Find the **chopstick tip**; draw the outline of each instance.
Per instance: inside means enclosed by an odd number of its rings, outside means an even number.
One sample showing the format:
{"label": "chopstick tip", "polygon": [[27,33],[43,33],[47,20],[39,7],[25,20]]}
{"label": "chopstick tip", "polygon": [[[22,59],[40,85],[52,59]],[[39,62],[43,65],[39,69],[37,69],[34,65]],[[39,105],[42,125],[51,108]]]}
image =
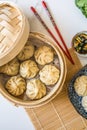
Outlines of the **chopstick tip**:
{"label": "chopstick tip", "polygon": [[70,60],[73,65],[75,65],[75,63],[71,58]]}
{"label": "chopstick tip", "polygon": [[44,1],[42,1],[43,6],[46,8],[47,6],[46,7],[46,2]]}
{"label": "chopstick tip", "polygon": [[34,7],[32,6],[30,8],[35,14],[36,12],[36,11]]}
{"label": "chopstick tip", "polygon": [[74,64],[76,63],[72,62],[73,65],[76,65]]}

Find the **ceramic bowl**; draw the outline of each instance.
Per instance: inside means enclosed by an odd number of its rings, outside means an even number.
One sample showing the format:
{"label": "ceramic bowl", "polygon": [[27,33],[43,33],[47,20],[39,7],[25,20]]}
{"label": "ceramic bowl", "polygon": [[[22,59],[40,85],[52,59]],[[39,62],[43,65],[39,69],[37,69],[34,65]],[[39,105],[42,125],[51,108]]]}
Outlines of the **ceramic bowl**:
{"label": "ceramic bowl", "polygon": [[78,33],[73,37],[72,42],[72,47],[78,56],[87,57],[87,31],[83,31]]}
{"label": "ceramic bowl", "polygon": [[83,67],[80,71],[76,73],[70,82],[68,88],[68,92],[69,98],[72,104],[78,113],[82,116],[87,119],[87,112],[82,105],[82,100],[83,96],[80,96],[75,92],[74,85],[75,80],[80,76],[85,75],[87,76],[87,65]]}

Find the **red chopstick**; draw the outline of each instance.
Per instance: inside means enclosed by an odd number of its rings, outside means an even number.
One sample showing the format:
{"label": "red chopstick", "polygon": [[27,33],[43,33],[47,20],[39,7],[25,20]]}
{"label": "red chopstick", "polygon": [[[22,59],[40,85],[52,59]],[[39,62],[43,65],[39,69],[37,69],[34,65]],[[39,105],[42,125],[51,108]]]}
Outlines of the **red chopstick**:
{"label": "red chopstick", "polygon": [[47,12],[48,15],[56,31],[62,42],[66,50],[66,51],[70,58],[74,65],[74,62],[70,54],[65,42],[56,24],[53,18],[47,5],[45,1],[42,1],[43,6]]}
{"label": "red chopstick", "polygon": [[34,14],[37,18],[42,24],[51,36],[61,49],[70,61],[73,65],[74,63],[73,62],[67,54],[66,52],[59,43],[57,39],[55,37],[51,31],[47,26],[38,13],[33,6],[32,8],[31,6],[31,9]]}

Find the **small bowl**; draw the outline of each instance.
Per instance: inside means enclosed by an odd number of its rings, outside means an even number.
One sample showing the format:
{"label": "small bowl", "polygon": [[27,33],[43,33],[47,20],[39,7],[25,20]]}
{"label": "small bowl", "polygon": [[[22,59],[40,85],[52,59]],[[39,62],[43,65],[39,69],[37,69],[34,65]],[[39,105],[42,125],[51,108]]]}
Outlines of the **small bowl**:
{"label": "small bowl", "polygon": [[78,33],[73,37],[72,42],[72,46],[74,50],[78,56],[87,57],[87,31],[83,31]]}

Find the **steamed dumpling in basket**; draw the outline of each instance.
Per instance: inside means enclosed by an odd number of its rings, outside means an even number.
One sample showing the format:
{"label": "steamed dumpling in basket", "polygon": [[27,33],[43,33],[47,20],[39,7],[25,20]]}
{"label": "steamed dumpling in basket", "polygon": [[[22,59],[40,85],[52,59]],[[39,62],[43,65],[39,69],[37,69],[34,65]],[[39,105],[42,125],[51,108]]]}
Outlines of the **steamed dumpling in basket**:
{"label": "steamed dumpling in basket", "polygon": [[18,75],[19,76],[14,76],[9,79],[6,84],[5,87],[9,93],[13,95],[14,96],[18,96],[24,93],[24,92],[26,88],[26,83],[24,79],[20,76]]}
{"label": "steamed dumpling in basket", "polygon": [[16,57],[15,59],[14,59],[8,63],[0,67],[0,73],[3,73],[10,76],[13,76],[17,75],[19,70],[19,66],[20,66],[18,61]]}
{"label": "steamed dumpling in basket", "polygon": [[43,83],[38,79],[33,79],[27,82],[27,86],[26,95],[31,99],[39,99],[46,95],[46,86],[43,84],[45,83]]}
{"label": "steamed dumpling in basket", "polygon": [[34,46],[32,45],[25,45],[22,51],[18,54],[17,58],[21,61],[27,60],[28,59],[32,57],[34,53]]}
{"label": "steamed dumpling in basket", "polygon": [[29,79],[35,77],[39,70],[39,69],[36,63],[32,60],[28,60],[23,62],[22,62],[20,66],[20,75],[25,78]]}
{"label": "steamed dumpling in basket", "polygon": [[38,64],[43,65],[44,65],[53,61],[54,55],[54,53],[51,47],[46,46],[42,46],[38,48],[35,52],[35,59]]}
{"label": "steamed dumpling in basket", "polygon": [[50,65],[46,65],[40,70],[39,74],[40,76],[40,80],[47,85],[54,85],[58,80],[60,76],[60,70],[53,65],[49,64]]}

